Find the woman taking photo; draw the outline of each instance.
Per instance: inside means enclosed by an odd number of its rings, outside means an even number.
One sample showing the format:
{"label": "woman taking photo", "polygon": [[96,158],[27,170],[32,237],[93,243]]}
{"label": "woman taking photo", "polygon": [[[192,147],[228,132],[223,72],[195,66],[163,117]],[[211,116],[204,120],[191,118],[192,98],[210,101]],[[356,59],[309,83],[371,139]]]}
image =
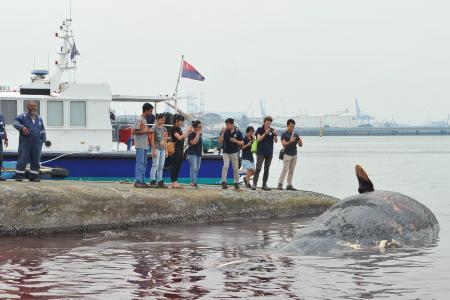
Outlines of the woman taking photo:
{"label": "woman taking photo", "polygon": [[197,120],[192,122],[192,127],[193,127],[192,131],[188,136],[188,144],[189,146],[187,150],[187,158],[189,162],[190,166],[190,178],[192,187],[199,188],[197,182],[197,178],[201,163],[202,153],[203,149],[202,148],[203,143],[202,138],[202,125],[200,121]]}
{"label": "woman taking photo", "polygon": [[181,126],[185,120],[184,116],[180,115],[174,115],[173,127],[171,129],[171,139],[175,146],[175,151],[172,157],[171,177],[172,187],[177,189],[181,188],[178,182],[178,178],[183,159],[184,143],[187,136],[192,132],[192,128],[189,126],[185,133],[182,132]]}

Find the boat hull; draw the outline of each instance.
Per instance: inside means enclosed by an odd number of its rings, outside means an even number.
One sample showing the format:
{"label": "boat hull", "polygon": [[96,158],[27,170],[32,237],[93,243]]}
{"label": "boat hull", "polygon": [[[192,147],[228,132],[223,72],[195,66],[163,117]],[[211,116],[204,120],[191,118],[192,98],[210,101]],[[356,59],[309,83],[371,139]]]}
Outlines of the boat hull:
{"label": "boat hull", "polygon": [[[66,179],[74,180],[75,179],[93,181],[134,181],[135,173],[135,152],[130,152],[126,151],[120,152],[82,153],[44,152],[41,156],[41,165],[54,168],[63,168],[69,170],[69,175]],[[202,162],[198,177],[198,184],[219,184],[221,180],[221,174],[223,163],[222,156],[218,155],[207,154],[202,157]],[[179,182],[186,183],[190,182],[190,168],[187,160],[183,160],[179,175]],[[172,160],[170,156],[166,161],[163,174],[164,181],[170,182],[170,175]],[[13,161],[17,160],[17,152],[4,152],[4,161]],[[148,179],[151,166],[151,155],[149,155],[146,173],[146,178]],[[232,168],[229,168],[227,181],[232,182]]]}

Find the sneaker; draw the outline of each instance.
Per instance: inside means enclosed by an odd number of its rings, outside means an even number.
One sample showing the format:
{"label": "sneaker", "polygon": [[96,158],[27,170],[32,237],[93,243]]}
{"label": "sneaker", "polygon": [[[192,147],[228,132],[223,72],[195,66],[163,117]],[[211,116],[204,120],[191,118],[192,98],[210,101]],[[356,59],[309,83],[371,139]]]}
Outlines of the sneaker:
{"label": "sneaker", "polygon": [[135,182],[134,185],[135,188],[147,188],[148,186],[147,184],[143,183],[141,183]]}
{"label": "sneaker", "polygon": [[23,181],[24,177],[20,176],[16,174],[17,175],[14,175],[13,179],[16,181]]}
{"label": "sneaker", "polygon": [[239,183],[235,183],[234,186],[235,190],[240,190],[240,186]]}
{"label": "sneaker", "polygon": [[262,190],[267,191],[271,191],[271,187],[270,189],[267,185],[264,184],[262,188]]}
{"label": "sneaker", "polygon": [[152,188],[157,188],[158,186],[156,182],[157,181],[150,181],[150,183],[149,187]]}
{"label": "sneaker", "polygon": [[277,190],[283,190],[283,186],[280,182],[277,187]]}
{"label": "sneaker", "polygon": [[157,184],[159,188],[165,188],[163,189],[168,188],[164,183],[163,181],[159,181],[161,182],[157,182],[159,183]]}
{"label": "sneaker", "polygon": [[251,188],[251,190],[256,190],[257,187],[255,183]]}
{"label": "sneaker", "polygon": [[292,191],[296,191],[298,190],[291,185],[287,185],[286,191],[287,190]]}
{"label": "sneaker", "polygon": [[223,182],[221,183],[222,189],[228,189],[228,186],[226,182]]}
{"label": "sneaker", "polygon": [[200,188],[198,184],[196,183],[195,182],[193,186],[195,187],[193,188],[199,189]]}

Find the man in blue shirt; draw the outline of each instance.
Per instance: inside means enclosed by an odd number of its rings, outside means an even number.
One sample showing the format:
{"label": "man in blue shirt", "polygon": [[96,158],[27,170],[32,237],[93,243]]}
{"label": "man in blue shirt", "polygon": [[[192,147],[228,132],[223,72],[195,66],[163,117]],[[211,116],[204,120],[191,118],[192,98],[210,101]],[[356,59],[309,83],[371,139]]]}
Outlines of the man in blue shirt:
{"label": "man in blue shirt", "polygon": [[5,180],[1,175],[2,175],[2,171],[3,165],[2,167],[3,159],[3,145],[4,145],[6,149],[8,146],[8,140],[6,130],[6,125],[5,123],[4,116],[0,113],[0,181],[5,181]]}
{"label": "man in blue shirt", "polygon": [[257,185],[262,166],[264,162],[263,184],[262,189],[266,191],[271,190],[267,185],[269,175],[269,171],[273,156],[273,145],[278,142],[278,136],[276,130],[270,127],[273,121],[272,117],[268,116],[264,118],[264,122],[263,126],[258,128],[256,132],[256,138],[258,142],[257,151],[257,160],[255,173],[253,179],[253,183],[252,190],[256,190]]}
{"label": "man in blue shirt", "polygon": [[230,161],[233,167],[234,185],[235,189],[239,191],[239,175],[238,171],[239,167],[239,155],[240,149],[243,145],[243,136],[240,130],[235,127],[233,118],[229,118],[224,121],[226,126],[222,128],[221,134],[218,139],[219,144],[223,144],[223,158],[224,166],[223,164],[221,183],[223,189],[227,189],[227,177]]}
{"label": "man in blue shirt", "polygon": [[27,112],[17,116],[14,124],[13,125],[19,132],[20,136],[19,137],[18,159],[15,174],[16,181],[22,181],[25,177],[25,171],[27,163],[30,162],[30,173],[29,180],[32,181],[39,182],[40,161],[42,146],[46,141],[46,134],[44,124],[42,118],[36,113],[37,109],[36,102],[30,101],[27,105]]}
{"label": "man in blue shirt", "polygon": [[294,132],[295,126],[295,122],[292,118],[287,121],[287,130],[281,135],[281,139],[284,153],[283,158],[283,168],[280,176],[278,185],[277,189],[282,191],[283,187],[283,183],[287,174],[287,186],[286,190],[296,190],[292,184],[293,175],[297,162],[297,145],[302,147],[302,140],[299,135]]}

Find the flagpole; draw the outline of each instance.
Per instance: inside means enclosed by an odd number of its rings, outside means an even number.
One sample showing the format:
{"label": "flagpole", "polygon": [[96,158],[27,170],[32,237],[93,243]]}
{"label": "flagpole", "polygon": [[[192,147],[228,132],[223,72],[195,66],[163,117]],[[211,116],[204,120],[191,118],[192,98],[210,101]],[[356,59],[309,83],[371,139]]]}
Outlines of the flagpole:
{"label": "flagpole", "polygon": [[181,60],[179,72],[176,86],[174,93],[175,101],[175,110],[177,110],[177,100],[178,88],[182,72],[184,57],[184,55],[182,55],[181,58]]}

